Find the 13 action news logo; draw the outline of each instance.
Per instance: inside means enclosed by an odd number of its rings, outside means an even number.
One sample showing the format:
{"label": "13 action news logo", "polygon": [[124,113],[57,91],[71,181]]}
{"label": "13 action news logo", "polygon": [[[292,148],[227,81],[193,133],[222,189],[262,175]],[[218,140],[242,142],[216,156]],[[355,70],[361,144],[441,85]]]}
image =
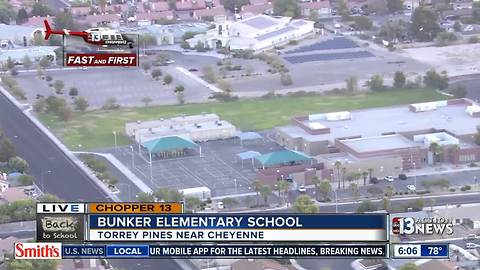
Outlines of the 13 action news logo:
{"label": "13 action news logo", "polygon": [[61,251],[61,243],[14,243],[14,253],[15,259],[61,259],[62,256]]}
{"label": "13 action news logo", "polygon": [[394,217],[392,220],[392,234],[407,235],[415,234],[434,235],[434,234],[441,235],[446,234],[450,235],[454,232],[453,228],[453,224],[451,220],[446,218],[439,217],[429,218],[423,218],[417,219],[410,217]]}

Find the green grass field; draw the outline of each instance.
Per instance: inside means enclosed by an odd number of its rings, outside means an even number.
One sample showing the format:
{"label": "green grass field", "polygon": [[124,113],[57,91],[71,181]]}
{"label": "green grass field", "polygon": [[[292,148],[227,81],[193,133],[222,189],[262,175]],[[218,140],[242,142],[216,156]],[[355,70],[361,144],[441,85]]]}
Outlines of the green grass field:
{"label": "green grass field", "polygon": [[[293,116],[315,113],[378,107],[446,99],[446,97],[432,90],[421,89],[417,90],[391,91],[378,93],[362,94],[350,96],[323,96],[317,95],[297,97],[280,97],[269,99],[255,99],[224,103],[210,103],[164,106],[142,107],[123,109],[115,111],[95,111],[75,114],[72,120],[66,123],[60,121],[54,116],[42,114],[39,119],[52,130],[70,149],[74,150],[110,147],[114,145],[113,131],[124,134],[124,123],[139,120],[149,120],[172,117],[181,114],[216,113],[223,119],[231,122],[243,131],[271,129],[276,126],[288,124]],[[118,145],[124,145],[129,143],[129,139],[122,135],[117,135]]]}

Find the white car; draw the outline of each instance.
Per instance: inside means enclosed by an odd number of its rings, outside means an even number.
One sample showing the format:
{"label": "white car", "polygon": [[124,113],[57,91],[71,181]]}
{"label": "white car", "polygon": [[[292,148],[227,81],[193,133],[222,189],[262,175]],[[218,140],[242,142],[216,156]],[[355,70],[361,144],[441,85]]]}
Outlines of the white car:
{"label": "white car", "polygon": [[416,191],[416,186],[414,185],[408,185],[406,186],[407,190],[412,191]]}
{"label": "white car", "polygon": [[466,32],[470,32],[474,30],[474,29],[473,25],[467,25],[464,29],[463,31]]}
{"label": "white car", "polygon": [[386,176],[385,175],[384,180],[388,182],[393,182],[394,181],[394,177],[392,176]]}
{"label": "white car", "polygon": [[220,209],[224,209],[224,205],[222,201],[218,201],[220,202],[217,202],[217,208]]}
{"label": "white car", "polygon": [[480,245],[475,243],[468,242],[467,244],[466,242],[466,248],[469,249],[475,249],[480,247]]}
{"label": "white car", "polygon": [[305,193],[306,191],[306,187],[304,185],[300,185],[298,188],[298,191],[302,193]]}

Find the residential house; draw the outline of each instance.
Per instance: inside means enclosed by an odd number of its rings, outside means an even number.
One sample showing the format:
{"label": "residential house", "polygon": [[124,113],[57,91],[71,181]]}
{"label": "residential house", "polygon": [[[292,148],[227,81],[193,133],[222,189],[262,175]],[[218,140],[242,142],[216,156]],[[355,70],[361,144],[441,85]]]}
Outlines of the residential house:
{"label": "residential house", "polygon": [[70,11],[73,17],[83,17],[89,15],[91,11],[91,7],[87,6],[80,6],[76,7],[72,7],[71,6]]}
{"label": "residential house", "polygon": [[105,12],[108,13],[115,14],[119,14],[123,13],[128,12],[129,8],[129,5],[127,4],[116,4],[112,5],[107,5],[105,8]]}
{"label": "residential house", "polygon": [[331,10],[330,1],[326,0],[320,0],[322,1],[300,3],[299,5],[301,10],[301,15],[305,17],[309,17],[312,11],[314,11],[318,12],[319,17],[327,17],[331,15]]}
{"label": "residential house", "polygon": [[205,9],[206,7],[206,5],[205,0],[182,0],[176,2],[176,10],[179,11],[189,11]]}
{"label": "residential house", "polygon": [[24,191],[24,187],[9,187],[4,191],[0,193],[0,202],[7,203],[16,201],[21,200],[29,199],[29,197]]}
{"label": "residential house", "polygon": [[173,11],[162,11],[160,12],[154,12],[140,13],[136,14],[136,19],[137,23],[139,26],[143,26],[155,24],[160,21],[163,20],[172,20],[174,19],[174,15]]}
{"label": "residential house", "polygon": [[105,26],[109,26],[114,28],[119,26],[120,20],[120,16],[116,14],[94,14],[92,15],[87,15],[84,22],[93,27]]}
{"label": "residential house", "polygon": [[149,10],[153,12],[156,12],[165,11],[169,10],[169,6],[167,2],[151,2],[149,5]]}
{"label": "residential house", "polygon": [[240,12],[242,19],[246,19],[246,18],[262,14],[273,15],[273,6],[271,2],[268,2],[264,4],[252,5],[247,5],[243,6]]}
{"label": "residential house", "polygon": [[27,21],[21,25],[24,25],[22,26],[39,27],[44,27],[44,20],[48,20],[51,24],[54,21],[55,17],[49,16],[42,17],[38,16],[32,16],[34,17],[29,17]]}
{"label": "residential house", "polygon": [[213,21],[213,18],[217,16],[226,16],[226,12],[223,6],[222,5],[211,8],[208,8],[200,10],[195,10],[193,13],[193,18],[198,20]]}
{"label": "residential house", "polygon": [[450,3],[454,11],[455,10],[468,9],[472,9],[473,7],[473,3],[472,1],[464,0],[454,0],[456,1],[451,1],[451,3]]}

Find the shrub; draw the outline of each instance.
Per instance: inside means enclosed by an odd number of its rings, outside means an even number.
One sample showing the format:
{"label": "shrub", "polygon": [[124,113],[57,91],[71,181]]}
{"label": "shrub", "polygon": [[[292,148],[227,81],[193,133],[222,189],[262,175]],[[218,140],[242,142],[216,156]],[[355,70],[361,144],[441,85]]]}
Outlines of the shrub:
{"label": "shrub", "polygon": [[48,75],[47,75],[46,74],[45,79],[47,82],[53,81],[51,80],[53,79],[52,76]]}
{"label": "shrub", "polygon": [[468,40],[469,43],[476,43],[480,42],[480,38],[477,36],[471,36]]}
{"label": "shrub", "polygon": [[18,183],[23,186],[32,185],[34,180],[34,177],[30,175],[26,174],[21,174],[17,179]]}
{"label": "shrub", "polygon": [[378,178],[377,177],[373,177],[370,179],[370,183],[374,184],[378,184],[379,182]]}
{"label": "shrub", "polygon": [[477,167],[478,165],[474,162],[471,163],[467,166],[472,167]]}
{"label": "shrub", "polygon": [[293,84],[293,82],[291,77],[289,73],[282,72],[280,75],[281,84],[285,86],[287,86]]}
{"label": "shrub", "polygon": [[417,193],[415,194],[421,195],[430,193],[430,191],[428,190],[420,190],[415,192]]}
{"label": "shrub", "polygon": [[457,190],[454,188],[450,188],[449,191],[451,192],[455,192]]}
{"label": "shrub", "polygon": [[77,96],[78,94],[78,89],[76,87],[72,87],[71,89],[70,87],[69,94],[71,96]]}

